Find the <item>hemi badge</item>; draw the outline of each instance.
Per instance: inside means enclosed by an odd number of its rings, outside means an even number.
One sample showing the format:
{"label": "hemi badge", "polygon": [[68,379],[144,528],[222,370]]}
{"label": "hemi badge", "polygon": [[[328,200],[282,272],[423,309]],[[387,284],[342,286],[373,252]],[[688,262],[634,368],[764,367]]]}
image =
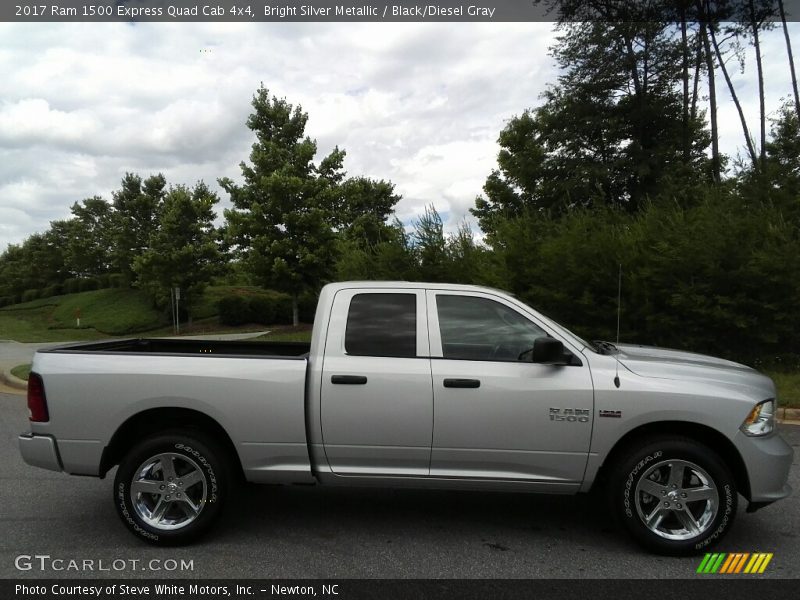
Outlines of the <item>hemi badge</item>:
{"label": "hemi badge", "polygon": [[599,410],[599,417],[614,418],[622,418],[622,411],[618,410]]}

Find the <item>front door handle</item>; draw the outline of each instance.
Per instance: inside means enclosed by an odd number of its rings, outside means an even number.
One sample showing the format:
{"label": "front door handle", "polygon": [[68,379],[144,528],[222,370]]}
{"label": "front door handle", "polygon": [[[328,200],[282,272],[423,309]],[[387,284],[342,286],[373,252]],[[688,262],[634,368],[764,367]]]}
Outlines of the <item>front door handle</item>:
{"label": "front door handle", "polygon": [[367,376],[347,375],[331,375],[331,384],[356,385],[365,385],[367,382]]}
{"label": "front door handle", "polygon": [[461,379],[449,378],[444,380],[444,387],[449,388],[480,388],[480,380],[474,379]]}

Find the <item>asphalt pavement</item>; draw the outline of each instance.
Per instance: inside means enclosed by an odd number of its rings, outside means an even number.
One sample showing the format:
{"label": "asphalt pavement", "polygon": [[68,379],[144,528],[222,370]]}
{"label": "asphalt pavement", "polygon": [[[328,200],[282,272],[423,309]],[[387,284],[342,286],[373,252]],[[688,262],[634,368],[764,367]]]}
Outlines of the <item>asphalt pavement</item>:
{"label": "asphalt pavement", "polygon": [[[613,525],[600,500],[589,496],[539,496],[515,494],[425,491],[362,490],[309,487],[244,486],[232,500],[215,530],[191,547],[165,549],[152,547],[134,538],[119,521],[112,504],[112,481],[70,476],[26,466],[18,454],[16,436],[28,427],[24,396],[0,394],[0,578],[36,577],[257,578],[693,578],[700,558],[670,558],[646,554]],[[782,433],[796,449],[790,482],[796,490],[791,497],[753,514],[745,514],[742,500],[736,524],[717,550],[727,552],[774,552],[774,557],[763,577],[799,578],[800,574],[800,451],[800,426],[782,426]],[[93,570],[71,571],[69,560],[92,565]],[[180,571],[180,561],[191,562],[191,570]],[[17,559],[37,555],[48,559]]]}

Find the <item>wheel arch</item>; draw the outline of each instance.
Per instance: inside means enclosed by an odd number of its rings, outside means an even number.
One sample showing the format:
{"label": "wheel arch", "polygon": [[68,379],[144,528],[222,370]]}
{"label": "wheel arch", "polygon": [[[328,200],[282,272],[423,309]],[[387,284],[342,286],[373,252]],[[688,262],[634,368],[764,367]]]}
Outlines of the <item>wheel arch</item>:
{"label": "wheel arch", "polygon": [[593,488],[607,479],[608,471],[631,446],[645,442],[654,435],[674,435],[691,439],[696,442],[707,446],[718,453],[730,470],[739,492],[749,501],[751,496],[749,478],[745,464],[738,450],[730,439],[718,430],[703,424],[681,421],[659,421],[641,425],[631,430],[618,440],[609,453],[600,468],[593,484]]}
{"label": "wheel arch", "polygon": [[166,430],[184,430],[188,433],[199,431],[207,434],[221,446],[239,478],[244,479],[241,462],[233,442],[224,428],[214,419],[203,412],[192,409],[177,407],[160,407],[142,411],[128,418],[123,424],[119,426],[104,449],[100,460],[99,477],[104,477],[111,468],[119,464],[125,454],[134,444],[142,439]]}

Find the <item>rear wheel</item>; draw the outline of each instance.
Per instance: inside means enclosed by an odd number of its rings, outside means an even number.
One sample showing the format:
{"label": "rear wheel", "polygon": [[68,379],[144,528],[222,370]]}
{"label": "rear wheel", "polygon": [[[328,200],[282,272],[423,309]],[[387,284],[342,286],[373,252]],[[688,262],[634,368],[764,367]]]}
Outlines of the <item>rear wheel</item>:
{"label": "rear wheel", "polygon": [[127,527],[137,536],[151,543],[162,545],[175,545],[190,542],[212,525],[221,511],[227,492],[230,471],[223,451],[206,435],[200,432],[167,431],[145,439],[132,449],[123,459],[116,474],[114,488],[114,499],[118,514]]}
{"label": "rear wheel", "polygon": [[623,524],[635,540],[652,551],[664,554],[680,555],[701,552],[717,543],[727,532],[734,520],[737,507],[737,493],[734,480],[725,464],[713,450],[688,438],[660,437],[629,447],[623,457],[612,469],[609,492],[612,504]]}

